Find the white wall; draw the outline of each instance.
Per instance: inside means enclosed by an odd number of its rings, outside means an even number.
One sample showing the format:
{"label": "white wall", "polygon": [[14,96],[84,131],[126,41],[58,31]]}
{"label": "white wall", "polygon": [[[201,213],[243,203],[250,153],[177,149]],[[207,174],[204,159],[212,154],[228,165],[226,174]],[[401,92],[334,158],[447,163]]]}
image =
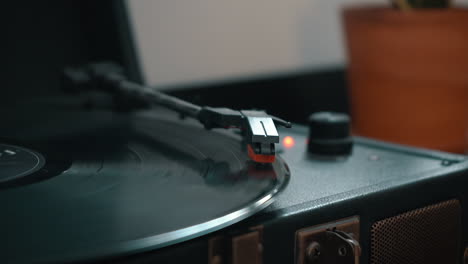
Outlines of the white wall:
{"label": "white wall", "polygon": [[341,29],[340,12],[343,5],[370,3],[388,5],[390,0],[234,0],[128,0],[128,4],[144,73],[147,83],[160,87],[168,87],[187,84],[193,85],[232,79],[258,77],[262,75],[277,74],[340,66],[346,63]]}

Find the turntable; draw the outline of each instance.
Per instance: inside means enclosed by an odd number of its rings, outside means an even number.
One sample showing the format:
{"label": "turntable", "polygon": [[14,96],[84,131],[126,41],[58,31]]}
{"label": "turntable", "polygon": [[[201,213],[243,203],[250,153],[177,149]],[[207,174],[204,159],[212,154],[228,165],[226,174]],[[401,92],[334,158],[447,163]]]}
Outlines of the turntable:
{"label": "turntable", "polygon": [[[96,117],[96,113],[77,110],[74,116],[70,111],[57,115],[57,104],[38,116],[26,118],[27,123],[35,129],[22,134],[21,124],[13,120],[11,135],[1,141],[0,198],[5,204],[2,223],[5,228],[2,233],[10,239],[4,247],[7,259],[17,262],[60,262],[123,254],[122,250],[132,253],[164,247],[215,231],[244,219],[269,205],[277,193],[287,184],[289,177],[288,167],[283,160],[272,155],[252,154],[252,149],[241,144],[241,136],[227,131],[207,131],[204,127],[218,125],[219,115],[213,118],[205,117],[218,109],[199,110],[206,126],[185,120],[162,109],[131,115],[130,120],[118,115],[108,122],[115,125],[107,128],[101,124],[107,120],[105,116]],[[76,134],[72,138],[62,135],[57,136],[54,142],[44,140],[43,135],[48,138],[63,125],[67,127],[66,133]],[[269,125],[267,115],[261,116],[255,111],[255,117],[250,118],[253,125],[257,122],[264,127]],[[222,108],[222,113],[228,113],[226,120],[238,124],[242,121],[235,119],[236,111]],[[174,100],[186,110],[189,103],[161,94],[152,94],[164,96],[165,103]],[[83,123],[77,124],[81,131],[74,131],[66,124],[70,117]],[[99,127],[87,118],[86,114],[95,118],[105,131],[94,131]],[[130,94],[134,91],[121,91],[128,100],[139,100]],[[278,135],[273,124],[273,140],[278,140]],[[48,121],[33,124],[35,118]],[[74,83],[75,87],[83,88],[83,83]],[[270,144],[266,134],[261,140]],[[69,77],[80,73],[64,76],[71,81],[77,81]],[[274,146],[272,142],[267,149],[273,152]],[[251,132],[247,137],[255,139]]]}
{"label": "turntable", "polygon": [[[85,109],[79,100],[46,98],[22,102],[39,110],[33,113],[21,111],[22,104],[7,107],[16,115],[4,115],[0,151],[0,201],[2,205],[1,245],[0,258],[8,263],[49,263],[82,262],[138,263],[380,263],[396,252],[405,258],[459,261],[466,237],[461,209],[467,193],[467,157],[393,145],[349,136],[349,117],[335,113],[318,113],[311,116],[308,129],[299,125],[289,128],[264,127],[270,122],[290,127],[289,123],[260,111],[237,111],[225,108],[199,107],[128,81],[107,64],[98,64],[79,70],[65,69],[66,85],[85,91],[99,90],[112,95],[114,99],[95,101],[93,109]],[[418,254],[400,252],[401,243],[408,243]],[[426,251],[434,246],[445,249],[444,255]],[[408,242],[424,232],[423,243]],[[395,217],[399,219],[398,225],[381,223]],[[174,111],[161,108],[142,110],[156,103]],[[255,123],[262,126],[262,137],[255,133]],[[392,231],[403,233],[403,238],[390,238]],[[117,104],[119,112],[108,111]],[[420,226],[421,219],[431,219]],[[123,98],[127,99],[125,106],[120,103]]]}
{"label": "turntable", "polygon": [[[14,53],[18,66],[0,93],[0,206],[0,263],[208,263],[212,264],[329,263],[467,263],[468,255],[468,161],[466,156],[397,145],[350,135],[349,116],[331,112],[313,113],[306,124],[291,124],[281,119],[281,111],[274,112],[278,117],[257,109],[244,110],[196,105],[142,85],[135,54],[121,1],[55,1],[54,15],[44,24],[32,25],[50,7],[39,3],[21,19],[10,19],[25,37],[37,28],[50,26],[50,32],[39,31],[37,39],[17,42],[22,43],[38,41],[42,49]],[[108,63],[86,64],[90,61],[118,60],[126,69]],[[4,95],[12,91],[19,93],[21,100],[6,100]],[[112,35],[118,27],[124,36]],[[41,67],[46,60],[52,61],[48,67]],[[287,107],[294,107],[296,101],[290,100]],[[24,59],[32,54],[37,55],[33,60]],[[67,95],[57,86],[75,94]],[[59,52],[49,47],[63,47]],[[62,70],[69,64],[78,66]]]}

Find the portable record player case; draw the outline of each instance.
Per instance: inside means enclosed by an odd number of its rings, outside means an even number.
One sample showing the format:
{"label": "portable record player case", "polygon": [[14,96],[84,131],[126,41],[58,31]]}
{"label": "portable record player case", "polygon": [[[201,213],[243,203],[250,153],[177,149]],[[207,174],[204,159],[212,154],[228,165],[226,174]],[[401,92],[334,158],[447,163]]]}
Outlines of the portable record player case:
{"label": "portable record player case", "polygon": [[[321,159],[307,153],[308,127],[296,125],[290,130],[280,129],[281,141],[287,136],[294,138],[294,146],[282,146],[279,154],[285,162],[290,172],[289,183],[270,206],[244,221],[203,236],[162,248],[155,249],[143,247],[139,250],[129,250],[122,248],[120,254],[108,255],[79,256],[75,259],[66,259],[71,262],[149,263],[250,263],[316,263],[354,263],[347,258],[330,261],[304,257],[312,241],[306,240],[309,230],[331,229],[343,223],[354,223],[353,229],[343,229],[353,234],[360,247],[360,263],[408,263],[419,249],[435,262],[443,258],[445,263],[462,263],[464,249],[468,243],[468,225],[466,204],[468,192],[468,162],[465,156],[411,148],[384,143],[362,138],[355,138],[353,153],[346,159]],[[30,22],[42,12],[50,12],[61,15],[50,19],[41,26],[49,27],[43,37],[31,51],[37,61],[49,59],[51,63],[47,69],[41,68],[41,63],[31,64],[28,56],[21,47],[30,47],[29,36],[23,36],[20,47],[13,48],[15,44],[11,43],[12,54],[6,53],[6,57],[18,65],[22,63],[26,65],[22,70],[11,68],[3,98],[18,98],[28,94],[35,96],[59,93],[58,73],[64,66],[96,60],[114,60],[125,66],[132,80],[141,81],[137,57],[132,41],[123,1],[74,1],[70,2],[54,1],[51,12],[42,4],[34,3]],[[40,50],[54,42],[62,48],[40,55]],[[18,29],[29,26],[25,22],[17,21],[13,25]],[[436,254],[424,252],[428,249],[437,249]],[[11,236],[2,242],[8,245]],[[403,234],[399,237],[390,235],[396,233]],[[410,260],[399,258],[407,255]],[[19,8],[17,4],[12,3],[13,8]],[[29,255],[26,250],[20,254]]]}
{"label": "portable record player case", "polygon": [[[165,184],[166,179],[186,179],[189,187],[199,180],[196,174],[182,173],[187,169],[175,170],[179,175],[165,176],[159,172],[166,165],[156,159],[155,167],[148,163],[142,169],[129,158],[117,158],[137,155],[148,162],[148,147],[158,147],[162,158],[183,157],[176,148],[168,148],[163,144],[137,138],[126,132],[121,140],[97,142],[109,137],[108,133],[126,127],[129,123],[117,124],[114,119],[111,126],[105,125],[102,132],[95,131],[75,143],[102,146],[112,151],[92,153],[87,151],[80,155],[81,148],[72,148],[71,154],[82,158],[73,160],[70,168],[59,175],[26,185],[1,188],[0,199],[4,209],[2,232],[7,239],[2,241],[1,258],[16,263],[53,262],[134,263],[356,263],[386,263],[407,263],[407,259],[419,263],[460,263],[467,241],[466,199],[468,182],[468,160],[463,156],[411,148],[355,137],[352,155],[335,159],[326,159],[308,153],[308,128],[297,124],[292,130],[280,129],[282,143],[288,137],[295,144],[283,144],[279,150],[279,158],[283,161],[289,180],[270,206],[239,223],[220,229],[195,238],[183,229],[169,233],[184,237],[167,245],[149,231],[160,225],[156,220],[179,222],[184,219],[173,218],[183,206],[185,192],[181,197],[176,190],[166,200],[151,200],[151,193],[159,191],[154,183]],[[192,162],[196,167],[201,164],[207,190],[225,190],[226,207],[233,194],[247,186],[235,178],[218,179],[209,177],[204,165],[207,161],[190,159],[175,166],[190,169]],[[129,116],[130,121],[141,125],[130,128],[160,135],[179,134],[180,130],[171,131],[166,128],[181,127],[173,118],[168,119],[169,123],[149,123],[136,114]],[[233,146],[237,143],[217,132],[204,132],[198,124],[200,146],[209,138],[220,137]],[[265,174],[255,169],[247,174],[247,181],[269,180],[272,175],[268,169]],[[1,132],[3,137],[13,134],[20,138],[29,132],[18,130],[14,127]],[[327,235],[341,235],[343,231],[347,239],[329,242]],[[200,149],[206,154],[217,145],[209,145]],[[32,127],[41,128],[39,120],[28,122]],[[190,142],[190,134],[183,134],[181,142]],[[202,203],[191,210],[206,211]],[[96,154],[104,159],[103,163],[93,161]],[[152,171],[162,179],[150,180]],[[237,164],[236,160],[220,158],[230,164]],[[223,200],[223,192],[218,192],[217,199]],[[129,150],[122,152],[118,146],[122,145]],[[119,166],[115,161],[122,161],[126,167]],[[239,153],[237,158],[244,159],[246,155]],[[219,152],[218,156],[224,156],[230,152]],[[102,116],[95,121],[107,120]],[[318,240],[319,249],[313,247]],[[161,210],[161,205],[171,211]],[[213,204],[208,199],[205,205]],[[313,259],[318,254],[320,260]]]}
{"label": "portable record player case", "polygon": [[[359,238],[360,251],[359,263],[436,263],[463,263],[464,249],[468,242],[466,199],[468,192],[468,160],[463,156],[412,148],[356,137],[353,154],[345,160],[319,160],[307,154],[307,127],[297,126],[291,130],[282,132],[283,137],[290,136],[295,139],[295,147],[284,149],[281,155],[288,164],[291,174],[290,182],[274,203],[263,211],[244,221],[209,235],[154,251],[118,258],[110,259],[112,263],[353,263],[354,260],[326,258],[316,262],[301,258],[299,234],[303,231],[340,226],[341,222],[358,223],[350,229],[345,228]],[[432,253],[426,249],[434,249]]]}

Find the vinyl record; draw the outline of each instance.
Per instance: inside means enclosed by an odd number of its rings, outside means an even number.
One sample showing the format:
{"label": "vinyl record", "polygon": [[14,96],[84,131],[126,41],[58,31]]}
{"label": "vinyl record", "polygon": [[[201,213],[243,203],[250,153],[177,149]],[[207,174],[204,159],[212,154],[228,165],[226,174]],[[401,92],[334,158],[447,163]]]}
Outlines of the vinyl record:
{"label": "vinyl record", "polygon": [[[224,130],[208,131],[195,122],[178,119],[176,115],[168,115],[155,111],[133,116],[118,126],[109,126],[105,129],[81,129],[79,133],[66,132],[68,136],[45,140],[35,140],[32,144],[19,142],[0,145],[5,152],[6,146],[35,154],[26,157],[19,157],[16,164],[11,154],[6,162],[5,155],[0,156],[0,175],[18,173],[13,164],[35,168],[31,175],[38,172],[51,174],[32,180],[26,175],[21,175],[22,181],[5,185],[0,190],[0,202],[2,206],[1,244],[0,259],[7,259],[13,262],[58,262],[84,260],[135,253],[167,246],[215,231],[244,219],[269,205],[275,196],[288,182],[289,174],[286,164],[278,157],[274,164],[260,165],[250,161],[239,136],[232,131]],[[67,130],[67,121],[49,116],[43,127],[55,126]],[[38,156],[37,167],[33,167],[34,155]],[[74,120],[86,120],[78,116]],[[34,127],[39,130],[47,128]]]}

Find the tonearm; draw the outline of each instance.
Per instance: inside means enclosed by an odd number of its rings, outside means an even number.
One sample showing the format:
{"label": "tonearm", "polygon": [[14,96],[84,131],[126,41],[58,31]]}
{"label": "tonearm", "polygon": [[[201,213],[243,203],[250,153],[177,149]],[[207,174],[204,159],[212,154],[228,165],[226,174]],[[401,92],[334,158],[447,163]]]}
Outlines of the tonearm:
{"label": "tonearm", "polygon": [[118,98],[123,98],[135,108],[147,108],[153,105],[160,105],[179,113],[183,116],[187,116],[198,120],[203,124],[206,129],[219,128],[240,128],[244,133],[244,138],[247,145],[248,154],[252,160],[258,163],[272,163],[275,159],[275,143],[279,143],[279,136],[275,125],[280,125],[288,128],[291,127],[291,123],[258,110],[235,110],[227,108],[200,106],[191,103],[158,91],[147,86],[130,81],[125,75],[122,67],[113,63],[96,63],[87,65],[80,67],[72,67],[66,68],[63,72],[64,89],[68,91],[81,92],[96,90],[106,92]]}

